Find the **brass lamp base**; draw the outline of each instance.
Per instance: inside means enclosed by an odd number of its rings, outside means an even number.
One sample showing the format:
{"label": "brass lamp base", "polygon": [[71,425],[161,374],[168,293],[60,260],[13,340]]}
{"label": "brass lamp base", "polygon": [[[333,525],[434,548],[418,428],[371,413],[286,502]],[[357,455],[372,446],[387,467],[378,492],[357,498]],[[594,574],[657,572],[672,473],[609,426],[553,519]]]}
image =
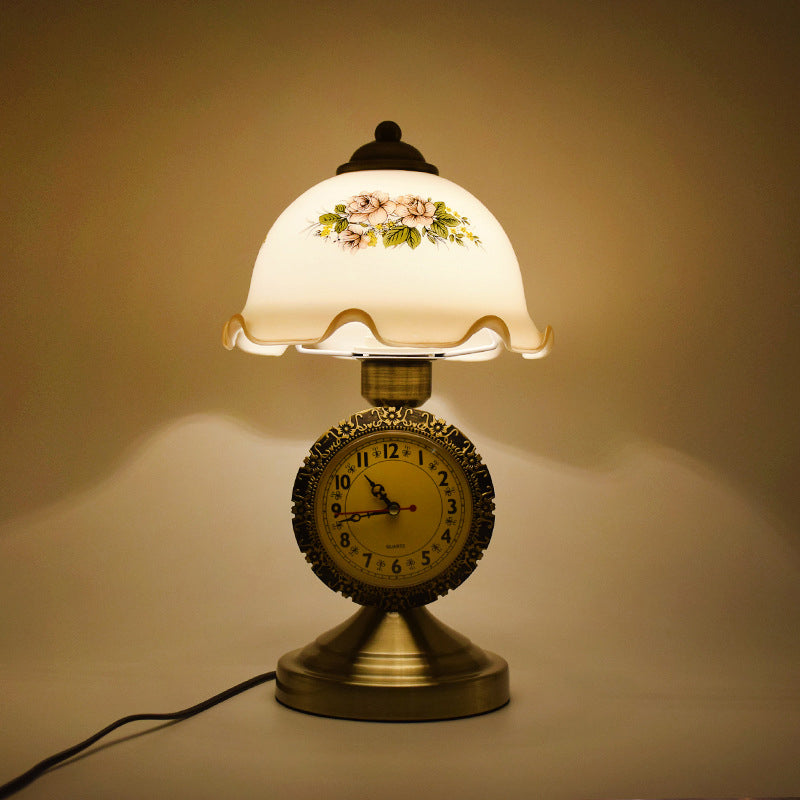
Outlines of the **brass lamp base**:
{"label": "brass lamp base", "polygon": [[508,665],[503,658],[475,646],[465,637],[441,623],[424,606],[396,613],[365,606],[342,624],[320,636],[306,647],[286,654],[278,661],[276,699],[288,707],[318,715],[368,721],[417,721],[451,719],[485,713],[505,705],[509,699]]}

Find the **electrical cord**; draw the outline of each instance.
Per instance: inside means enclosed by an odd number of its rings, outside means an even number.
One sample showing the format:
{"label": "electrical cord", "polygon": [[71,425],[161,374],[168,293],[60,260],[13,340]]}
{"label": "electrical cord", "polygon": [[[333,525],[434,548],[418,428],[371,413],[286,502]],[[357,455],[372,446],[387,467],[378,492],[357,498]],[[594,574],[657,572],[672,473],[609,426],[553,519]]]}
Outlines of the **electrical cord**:
{"label": "electrical cord", "polygon": [[166,720],[181,721],[204,711],[253,687],[275,679],[276,671],[270,671],[254,677],[226,690],[191,707],[171,713],[133,714],[119,719],[83,741],[49,757],[41,761],[25,772],[8,782],[0,786],[0,799],[9,797],[34,781],[50,769],[76,755],[121,726],[136,721],[149,720],[162,721]]}

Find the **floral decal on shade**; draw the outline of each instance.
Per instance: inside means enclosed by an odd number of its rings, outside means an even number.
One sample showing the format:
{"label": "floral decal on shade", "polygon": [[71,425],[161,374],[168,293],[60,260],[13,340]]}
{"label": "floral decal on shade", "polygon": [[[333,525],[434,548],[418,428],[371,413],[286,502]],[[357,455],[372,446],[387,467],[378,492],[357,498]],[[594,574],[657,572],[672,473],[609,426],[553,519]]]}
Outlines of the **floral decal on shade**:
{"label": "floral decal on shade", "polygon": [[477,246],[481,244],[480,238],[471,230],[469,220],[449,207],[442,201],[435,201],[414,195],[404,195],[393,197],[382,191],[364,192],[336,206],[332,212],[323,213],[313,226],[315,235],[326,240],[335,242],[345,250],[354,251],[378,245],[379,241],[386,247],[408,246],[415,250],[424,240],[435,245],[452,243],[463,247],[470,243]]}

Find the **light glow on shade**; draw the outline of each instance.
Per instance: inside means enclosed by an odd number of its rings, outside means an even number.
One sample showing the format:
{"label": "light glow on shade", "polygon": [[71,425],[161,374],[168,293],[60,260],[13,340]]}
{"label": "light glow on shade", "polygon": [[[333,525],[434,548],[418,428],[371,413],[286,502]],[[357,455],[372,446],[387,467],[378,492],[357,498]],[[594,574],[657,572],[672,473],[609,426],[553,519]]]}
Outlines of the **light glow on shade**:
{"label": "light glow on shade", "polygon": [[491,213],[473,196],[454,183],[433,174],[404,170],[361,170],[326,179],[304,193],[281,214],[269,232],[257,257],[245,309],[227,322],[223,335],[224,346],[264,355],[281,355],[290,344],[305,352],[354,357],[397,356],[478,360],[495,357],[504,346],[529,358],[544,357],[553,343],[551,329],[539,332],[528,314],[518,262],[505,232]]}

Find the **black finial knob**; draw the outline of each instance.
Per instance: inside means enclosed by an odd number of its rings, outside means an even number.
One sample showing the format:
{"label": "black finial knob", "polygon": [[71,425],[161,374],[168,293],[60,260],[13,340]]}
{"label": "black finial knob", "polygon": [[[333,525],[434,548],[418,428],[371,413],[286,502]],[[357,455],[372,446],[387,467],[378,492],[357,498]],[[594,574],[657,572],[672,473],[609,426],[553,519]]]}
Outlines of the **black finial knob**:
{"label": "black finial knob", "polygon": [[392,121],[384,121],[379,123],[375,130],[375,140],[382,142],[399,142],[402,136],[402,132],[398,124]]}
{"label": "black finial knob", "polygon": [[427,163],[418,149],[400,140],[402,133],[398,124],[392,121],[383,121],[375,128],[375,140],[357,149],[353,154],[349,162],[338,167],[336,174],[356,171],[386,169],[404,170],[425,172],[438,175],[438,170],[434,165]]}

